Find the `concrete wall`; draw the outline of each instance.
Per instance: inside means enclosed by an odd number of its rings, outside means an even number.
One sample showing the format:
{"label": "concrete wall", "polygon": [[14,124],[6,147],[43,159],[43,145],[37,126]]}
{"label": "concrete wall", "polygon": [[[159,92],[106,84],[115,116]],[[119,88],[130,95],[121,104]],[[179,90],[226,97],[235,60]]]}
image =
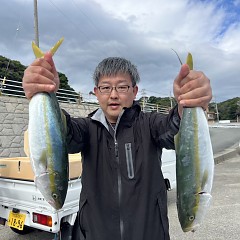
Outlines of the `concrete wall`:
{"label": "concrete wall", "polygon": [[[24,142],[24,132],[27,128],[28,122],[28,105],[29,101],[24,98],[20,98],[4,96],[0,96],[0,158],[17,157],[25,156],[24,149],[23,150]],[[74,117],[83,116],[87,116],[91,112],[97,108],[95,106],[91,106],[84,104],[78,104],[60,103],[61,108],[65,109],[70,114]]]}

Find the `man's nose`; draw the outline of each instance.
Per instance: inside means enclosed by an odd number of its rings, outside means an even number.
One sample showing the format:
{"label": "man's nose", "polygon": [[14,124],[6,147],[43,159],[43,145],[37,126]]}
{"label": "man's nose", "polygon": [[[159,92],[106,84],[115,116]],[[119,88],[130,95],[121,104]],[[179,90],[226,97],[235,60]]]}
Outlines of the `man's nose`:
{"label": "man's nose", "polygon": [[118,97],[118,93],[116,89],[116,87],[113,87],[111,92],[110,95],[111,98],[115,98]]}

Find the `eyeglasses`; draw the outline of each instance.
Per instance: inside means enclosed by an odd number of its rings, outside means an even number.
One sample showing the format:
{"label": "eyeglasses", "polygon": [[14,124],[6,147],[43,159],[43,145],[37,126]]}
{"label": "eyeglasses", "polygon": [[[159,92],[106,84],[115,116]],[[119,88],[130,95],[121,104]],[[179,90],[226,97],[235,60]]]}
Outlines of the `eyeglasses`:
{"label": "eyeglasses", "polygon": [[106,94],[110,94],[114,88],[118,93],[124,93],[128,92],[128,91],[130,87],[129,85],[120,85],[115,87],[109,86],[99,86],[98,88],[101,93]]}

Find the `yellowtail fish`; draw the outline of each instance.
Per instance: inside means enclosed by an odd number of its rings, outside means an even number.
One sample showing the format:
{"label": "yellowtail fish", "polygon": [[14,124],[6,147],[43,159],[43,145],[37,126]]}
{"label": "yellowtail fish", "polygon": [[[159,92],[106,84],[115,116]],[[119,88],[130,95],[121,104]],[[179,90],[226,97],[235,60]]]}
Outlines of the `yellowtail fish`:
{"label": "yellowtail fish", "polygon": [[[35,94],[30,101],[29,106],[29,124],[28,128],[29,140],[29,149],[31,162],[34,174],[35,174],[35,183],[47,202],[54,208],[58,210],[63,206],[66,197],[68,185],[68,173],[69,169],[68,162],[68,156],[66,140],[66,129],[65,118],[62,113],[59,106],[55,93],[46,93],[44,92]],[[33,50],[36,57],[41,57],[45,54],[33,43]],[[62,38],[50,51],[54,54],[61,43],[63,39]]]}
{"label": "yellowtail fish", "polygon": [[[179,221],[183,231],[185,232],[192,231],[194,232],[201,224],[209,208],[211,201],[211,193],[214,171],[214,161],[211,142],[208,125],[205,113],[201,107],[187,108],[186,106],[183,111],[179,132],[175,137],[176,165],[177,193],[177,208]],[[192,55],[189,53],[187,58],[187,62],[191,70],[193,69]]]}

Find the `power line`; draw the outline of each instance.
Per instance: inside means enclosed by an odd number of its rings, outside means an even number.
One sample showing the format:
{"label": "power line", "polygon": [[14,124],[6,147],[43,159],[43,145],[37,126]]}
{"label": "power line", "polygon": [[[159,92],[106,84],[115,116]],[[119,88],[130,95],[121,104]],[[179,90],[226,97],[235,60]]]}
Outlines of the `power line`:
{"label": "power line", "polygon": [[[86,40],[90,41],[91,39],[81,30],[80,25],[76,24],[76,22],[75,22],[70,18],[51,0],[48,1],[54,6],[56,10],[66,18],[73,26],[79,30],[82,35],[86,38]],[[72,0],[73,5],[75,5],[75,9],[79,9],[78,10],[88,21],[93,27],[103,38],[105,40],[107,39],[106,35],[100,30],[87,14],[81,10],[77,4],[74,0]],[[115,48],[117,52],[121,55],[121,53],[118,48]],[[100,50],[103,55],[104,56],[106,56],[106,52],[102,51]]]}
{"label": "power line", "polygon": [[90,40],[87,35],[83,32],[79,26],[66,15],[59,7],[50,0],[49,1],[57,10],[58,11],[69,21],[72,25],[78,29],[87,40]]}
{"label": "power line", "polygon": [[[163,93],[158,93],[160,92],[153,91],[146,89],[144,89],[145,91],[153,93],[160,95],[163,95]],[[170,94],[165,94],[167,96]]]}
{"label": "power line", "polygon": [[[80,11],[82,15],[86,17],[89,22],[95,29],[103,38],[104,39],[105,39],[106,41],[107,37],[97,26],[87,14],[80,8],[79,7],[75,1],[76,0],[72,0],[72,1],[76,8]],[[121,50],[120,52],[119,48],[115,48],[119,54],[120,56],[121,54]]]}
{"label": "power line", "polygon": [[77,4],[74,0],[72,0],[72,2],[75,6],[81,13],[81,14],[87,18],[89,22],[95,29],[96,30],[102,35],[105,40],[106,38],[106,37],[95,24],[87,14],[81,10]]}

